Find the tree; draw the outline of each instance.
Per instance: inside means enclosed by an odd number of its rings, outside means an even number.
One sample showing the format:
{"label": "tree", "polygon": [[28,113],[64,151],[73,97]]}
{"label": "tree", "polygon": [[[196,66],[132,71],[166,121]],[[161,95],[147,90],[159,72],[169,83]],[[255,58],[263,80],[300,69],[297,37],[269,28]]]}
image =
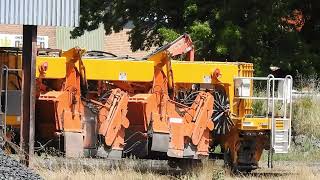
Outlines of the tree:
{"label": "tree", "polygon": [[[90,31],[96,29],[102,23],[107,34],[121,31],[127,23],[132,22],[134,26],[129,33],[129,38],[132,50],[147,50],[154,46],[159,46],[174,39],[180,35],[186,32],[190,34],[196,46],[196,58],[199,60],[204,59],[208,60],[233,61],[250,61],[256,64],[256,74],[263,74],[267,72],[270,65],[278,66],[287,73],[294,74],[298,72],[303,73],[320,72],[320,66],[317,60],[319,57],[319,14],[319,2],[316,0],[293,0],[289,1],[279,0],[260,1],[256,0],[217,0],[215,1],[207,0],[97,0],[81,0],[81,6],[80,27],[74,29],[71,33],[72,37],[80,36],[86,31]],[[288,20],[296,18],[293,12],[296,10],[300,11],[305,24],[298,30],[295,25],[288,23]],[[315,67],[310,69],[311,66]]]}

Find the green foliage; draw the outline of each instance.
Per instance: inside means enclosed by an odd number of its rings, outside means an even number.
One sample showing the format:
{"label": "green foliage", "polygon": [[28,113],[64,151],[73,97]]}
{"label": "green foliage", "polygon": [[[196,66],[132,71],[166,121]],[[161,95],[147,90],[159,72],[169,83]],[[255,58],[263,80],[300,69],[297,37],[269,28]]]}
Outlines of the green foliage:
{"label": "green foliage", "polygon": [[[256,67],[255,73],[259,75],[269,73],[269,65],[279,66],[284,73],[296,74],[297,72],[308,74],[315,73],[320,73],[320,63],[317,62],[320,58],[320,16],[318,12],[320,11],[320,1],[316,0],[303,1],[299,0],[292,0],[288,1],[278,0],[263,1],[251,0],[218,0],[214,1],[208,0],[178,0],[174,1],[170,0],[142,0],[138,1],[132,0],[81,0],[81,6],[80,27],[74,29],[71,33],[72,37],[80,36],[86,31],[90,31],[97,28],[102,23],[107,34],[121,31],[128,23],[133,25],[133,29],[129,32],[132,50],[147,50],[154,46],[159,46],[166,42],[172,41],[178,34],[189,33],[195,43],[197,51],[196,56],[197,60],[207,59],[208,60],[249,61],[255,63]],[[285,19],[291,17],[293,11],[298,9],[302,11],[305,23],[301,31],[297,31],[293,26],[286,23]]]}
{"label": "green foliage", "polygon": [[195,21],[189,28],[188,32],[192,38],[197,51],[198,51],[197,54],[200,55],[205,56],[207,52],[205,51],[207,50],[206,46],[213,38],[212,30],[210,27],[209,22],[201,22]]}
{"label": "green foliage", "polygon": [[171,29],[165,28],[161,28],[159,29],[158,30],[158,31],[161,37],[162,36],[165,39],[163,40],[167,42],[171,42],[173,41],[179,37],[179,34],[173,30]]}
{"label": "green foliage", "polygon": [[200,41],[204,41],[209,38],[211,38],[212,34],[212,31],[210,27],[208,22],[200,23],[202,22],[194,22],[192,26],[191,25],[189,32],[190,30],[190,35],[195,39]]}
{"label": "green foliage", "polygon": [[257,116],[265,116],[267,107],[267,103],[263,101],[254,101],[253,104],[253,114]]}

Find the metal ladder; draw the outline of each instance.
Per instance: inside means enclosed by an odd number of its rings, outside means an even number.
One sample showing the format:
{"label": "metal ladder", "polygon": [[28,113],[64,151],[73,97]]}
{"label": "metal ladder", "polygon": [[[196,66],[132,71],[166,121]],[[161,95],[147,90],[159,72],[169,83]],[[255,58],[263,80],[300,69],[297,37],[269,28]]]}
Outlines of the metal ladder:
{"label": "metal ladder", "polygon": [[[274,153],[288,153],[291,141],[291,128],[292,106],[292,83],[293,85],[292,76],[289,75],[284,78],[276,78],[272,75],[269,75],[268,84],[268,92],[270,92],[268,95],[268,111],[266,112],[271,112],[271,133],[270,144],[272,149]],[[275,108],[276,102],[280,101],[281,104],[280,116],[276,116]],[[275,95],[275,82],[278,82],[278,95]],[[280,93],[281,91],[282,89],[282,93]]]}
{"label": "metal ladder", "polygon": [[[270,147],[271,153],[287,153],[290,146],[291,136],[292,99],[292,86],[293,82],[292,80],[292,76],[289,75],[284,78],[276,78],[272,75],[265,77],[235,77],[234,79],[235,81],[240,80],[250,80],[252,84],[254,80],[255,81],[267,81],[267,96],[263,97],[253,97],[252,95],[244,96],[240,96],[234,97],[238,99],[264,100],[268,103],[267,104],[266,116],[265,117],[269,119],[270,135]],[[276,112],[276,105],[277,101],[281,103],[280,113]],[[276,86],[276,81],[278,86],[278,95],[275,94]]]}
{"label": "metal ladder", "polygon": [[[252,88],[254,80],[259,81],[267,81],[267,86],[266,90],[268,95],[264,97],[256,97],[252,96],[252,91],[249,96],[247,92],[246,96],[240,95],[234,97],[238,99],[251,100],[265,100],[267,103],[267,108],[265,117],[269,119],[270,135],[269,137],[270,141],[270,146],[268,154],[268,167],[273,167],[273,153],[277,154],[284,153],[288,153],[290,147],[291,141],[291,129],[292,107],[292,89],[293,81],[292,76],[288,75],[284,78],[276,78],[272,75],[265,77],[234,77],[236,84],[240,85],[239,89],[235,89],[237,93],[240,88],[242,92],[242,87],[248,87],[248,84],[242,86],[246,80],[246,83],[250,82]],[[276,106],[280,103],[281,107],[279,111],[280,112],[276,112]],[[278,84],[278,95],[275,94],[276,86],[276,81]],[[239,83],[239,79],[240,80],[244,81]]]}

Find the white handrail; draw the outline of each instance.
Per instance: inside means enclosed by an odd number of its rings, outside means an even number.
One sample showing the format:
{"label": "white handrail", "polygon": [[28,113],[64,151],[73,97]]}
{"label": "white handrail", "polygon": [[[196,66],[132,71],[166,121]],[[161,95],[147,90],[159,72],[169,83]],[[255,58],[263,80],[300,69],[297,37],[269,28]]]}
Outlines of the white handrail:
{"label": "white handrail", "polygon": [[275,136],[275,130],[276,126],[275,125],[276,123],[274,117],[275,103],[274,98],[275,94],[274,90],[275,92],[275,82],[273,74],[271,77],[272,85],[272,108],[271,117],[272,127],[271,131],[272,133],[271,135],[272,139],[271,137],[272,141],[272,149],[274,146],[275,140],[274,136],[275,138],[274,134]]}
{"label": "white handrail", "polygon": [[293,79],[291,75],[286,75],[288,76],[284,77],[289,79],[289,81],[291,81],[289,85],[290,85],[289,92],[290,103],[289,112],[289,128],[288,126],[289,130],[288,143],[288,148],[290,148],[291,144],[291,138],[292,132],[291,128],[292,112],[292,91],[293,83]]}
{"label": "white handrail", "polygon": [[[287,138],[288,145],[287,147],[289,148],[291,144],[291,137],[292,133],[291,129],[292,109],[292,92],[293,80],[292,76],[288,75],[284,78],[276,78],[272,75],[271,74],[266,77],[234,77],[235,81],[237,79],[245,79],[262,81],[266,80],[267,82],[267,95],[266,97],[262,96],[258,97],[252,96],[243,96],[233,97],[236,99],[241,99],[262,100],[266,100],[267,102],[267,108],[266,117],[270,118],[269,124],[270,123],[271,130],[270,145],[272,150],[275,151],[275,146],[278,141],[276,141],[276,121],[281,120],[283,120],[283,124],[284,128],[288,130],[288,140]],[[275,118],[275,102],[278,101],[282,101],[283,106],[281,107],[285,108],[282,110],[283,114],[283,117],[279,118]],[[282,97],[280,97],[279,93],[277,96],[275,95],[276,81],[279,82],[283,82],[283,90]],[[288,113],[287,109],[289,105],[289,111]],[[281,87],[278,87],[278,91],[279,89]]]}

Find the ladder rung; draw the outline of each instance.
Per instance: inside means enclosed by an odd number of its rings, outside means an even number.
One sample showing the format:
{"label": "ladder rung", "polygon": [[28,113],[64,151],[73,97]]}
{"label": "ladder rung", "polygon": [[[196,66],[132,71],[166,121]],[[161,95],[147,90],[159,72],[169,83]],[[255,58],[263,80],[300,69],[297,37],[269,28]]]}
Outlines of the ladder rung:
{"label": "ladder rung", "polygon": [[286,118],[275,118],[276,121],[288,121],[292,119]]}
{"label": "ladder rung", "polygon": [[[288,143],[288,140],[277,140],[279,141],[275,140],[275,144],[280,143]],[[282,137],[281,139],[283,139]]]}
{"label": "ladder rung", "polygon": [[3,68],[3,70],[12,71],[22,71],[22,69],[9,69]]}
{"label": "ladder rung", "polygon": [[288,153],[288,150],[284,150],[278,151],[275,149],[275,153],[279,154],[282,153],[283,154]]}
{"label": "ladder rung", "polygon": [[275,130],[275,132],[287,132],[289,130],[285,129],[287,130]]}

